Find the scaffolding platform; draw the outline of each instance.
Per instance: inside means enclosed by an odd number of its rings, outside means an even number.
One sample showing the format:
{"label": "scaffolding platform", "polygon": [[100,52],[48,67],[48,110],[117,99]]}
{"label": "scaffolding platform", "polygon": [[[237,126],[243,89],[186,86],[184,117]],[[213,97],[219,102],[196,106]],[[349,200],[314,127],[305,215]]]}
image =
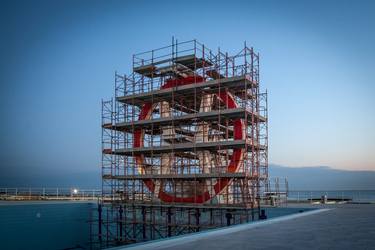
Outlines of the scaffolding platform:
{"label": "scaffolding platform", "polygon": [[237,53],[231,56],[219,49],[215,52],[195,40],[183,42],[172,42],[172,45],[133,55],[133,72],[127,75],[115,74],[115,94],[113,99],[102,103],[102,196],[97,218],[97,243],[100,248],[169,237],[229,225],[254,221],[264,205],[263,200],[272,192],[268,175],[268,121],[267,92],[260,92],[259,71],[259,56],[252,48],[245,46]]}
{"label": "scaffolding platform", "polygon": [[[141,128],[145,129],[148,128],[159,129],[163,126],[173,125],[177,126],[181,124],[186,125],[194,123],[198,121],[216,121],[218,116],[221,116],[222,120],[221,123],[225,123],[227,119],[247,119],[248,122],[265,122],[268,120],[266,118],[260,115],[250,111],[244,108],[233,108],[235,109],[214,110],[214,111],[189,114],[177,116],[158,118],[154,119],[136,120],[135,121],[118,123],[113,125],[111,123],[103,124],[104,128],[122,131],[126,131],[130,132]],[[251,120],[252,116],[254,116],[254,121]]]}
{"label": "scaffolding platform", "polygon": [[[225,212],[237,212],[243,210],[257,214],[259,209],[250,205],[245,203],[239,204],[229,204],[231,203],[225,204],[210,203],[204,204],[191,204],[176,202],[165,203],[161,202],[144,200],[142,201],[130,199],[127,199],[128,205],[135,208],[151,208],[168,211],[168,209],[181,212],[186,212],[185,209],[196,211],[198,210],[203,211],[211,210],[211,208],[213,212],[221,211]],[[106,202],[119,206],[120,204],[123,205],[123,201],[120,200],[114,201],[107,200]],[[198,225],[202,228],[206,227],[203,225]],[[192,226],[195,224],[189,224]]]}
{"label": "scaffolding platform", "polygon": [[170,101],[178,95],[184,96],[191,95],[196,95],[200,96],[203,92],[206,93],[217,93],[220,91],[225,91],[226,89],[230,89],[233,91],[243,88],[253,88],[257,86],[257,84],[251,81],[248,76],[237,76],[223,79],[218,79],[205,82],[200,82],[193,84],[186,85],[163,89],[132,94],[117,97],[117,101],[131,105],[141,106],[145,103],[149,102],[166,101]]}
{"label": "scaffolding platform", "polygon": [[143,147],[129,148],[115,149],[117,150],[104,149],[102,153],[108,154],[112,154],[132,156],[135,155],[154,156],[165,153],[174,152],[186,152],[205,151],[203,150],[212,151],[230,149],[247,148],[247,151],[252,151],[253,147],[256,150],[264,150],[267,148],[262,145],[258,145],[256,142],[250,143],[250,141],[244,140],[235,140],[233,141],[217,141],[213,142],[193,143],[189,142],[185,143],[178,143],[165,146]]}
{"label": "scaffolding platform", "polygon": [[182,179],[193,180],[206,179],[210,179],[214,178],[216,179],[225,178],[248,179],[254,179],[258,178],[261,179],[265,179],[266,177],[265,176],[261,177],[257,176],[252,176],[247,173],[207,173],[191,174],[186,173],[182,174],[148,174],[126,175],[104,175],[103,178],[106,179],[130,180],[135,180],[135,179],[139,180],[156,179],[175,180]]}
{"label": "scaffolding platform", "polygon": [[[194,54],[190,55],[181,56],[176,58],[172,58],[154,62],[150,64],[138,66],[133,68],[133,71],[139,74],[150,78],[159,77],[170,76],[174,74],[177,75],[181,75],[184,73],[191,75],[194,73],[193,69],[196,69],[209,66],[212,66],[212,63],[202,58],[198,58]],[[156,65],[164,65],[159,67]]]}

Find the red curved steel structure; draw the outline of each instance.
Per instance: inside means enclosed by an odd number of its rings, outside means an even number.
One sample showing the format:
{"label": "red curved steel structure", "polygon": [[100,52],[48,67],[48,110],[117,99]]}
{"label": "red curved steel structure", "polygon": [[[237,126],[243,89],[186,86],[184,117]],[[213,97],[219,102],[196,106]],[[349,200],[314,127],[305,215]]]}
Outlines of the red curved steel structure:
{"label": "red curved steel structure", "polygon": [[[212,192],[208,191],[203,192],[203,194],[192,195],[188,197],[179,197],[162,190],[158,191],[158,197],[161,201],[166,202],[193,203],[203,203],[208,201],[220,193],[230,184],[231,180],[230,178],[219,178],[213,188]],[[187,77],[167,80],[161,87],[161,89],[166,89],[179,86],[191,84],[199,84],[205,81],[205,79],[199,76],[189,76]],[[227,173],[235,173],[239,168],[241,164],[244,152],[243,147],[238,149],[233,149],[229,164],[226,168]],[[233,96],[227,91],[221,91],[215,94],[221,102],[229,109],[237,108],[238,106]],[[244,130],[244,125],[241,119],[234,120],[233,133],[233,140],[241,140],[245,139]],[[154,107],[152,103],[148,102],[143,104],[137,120],[143,120],[150,119]],[[133,144],[134,148],[144,147],[144,132],[141,128],[134,131],[134,140]],[[144,162],[145,160],[143,154],[135,156],[137,166],[140,172],[145,172]],[[143,180],[150,192],[155,192],[156,183],[151,179],[147,179]]]}

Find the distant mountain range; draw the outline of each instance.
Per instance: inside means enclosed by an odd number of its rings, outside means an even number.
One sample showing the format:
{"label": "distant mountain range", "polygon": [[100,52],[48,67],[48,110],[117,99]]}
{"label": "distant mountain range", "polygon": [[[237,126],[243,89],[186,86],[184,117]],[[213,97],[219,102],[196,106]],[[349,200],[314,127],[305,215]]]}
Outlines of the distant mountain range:
{"label": "distant mountain range", "polygon": [[[287,177],[290,190],[375,190],[375,171],[355,171],[339,170],[324,166],[316,167],[288,167],[276,165],[270,165],[269,173],[271,177]],[[0,187],[63,187],[93,188],[101,188],[100,169],[94,171],[86,172],[67,173],[46,171],[33,171],[31,174],[24,171],[10,172],[0,174]]]}
{"label": "distant mountain range", "polygon": [[288,180],[290,190],[375,190],[375,171],[359,171],[339,170],[324,166],[314,167],[288,167],[276,165],[270,165],[269,168],[270,177],[286,177]]}
{"label": "distant mountain range", "polygon": [[3,174],[0,174],[0,187],[15,187],[26,188],[33,187],[37,188],[41,187],[54,188],[71,188],[76,187],[82,189],[101,189],[101,181],[100,170],[99,168],[94,171],[76,172],[63,172],[59,170],[53,171],[49,170],[29,171],[28,170],[22,171],[9,171]]}

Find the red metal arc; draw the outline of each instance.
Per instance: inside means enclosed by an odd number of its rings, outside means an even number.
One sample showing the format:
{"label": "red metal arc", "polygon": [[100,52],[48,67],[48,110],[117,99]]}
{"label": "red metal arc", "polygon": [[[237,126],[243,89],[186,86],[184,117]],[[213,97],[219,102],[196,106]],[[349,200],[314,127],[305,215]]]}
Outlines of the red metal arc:
{"label": "red metal arc", "polygon": [[[178,197],[168,194],[161,189],[158,198],[164,202],[196,203],[203,203],[211,199],[216,195],[221,193],[231,180],[230,178],[220,178],[214,186],[214,194],[212,195],[207,191],[200,195],[185,197]],[[204,81],[205,79],[199,76],[190,76],[185,78],[171,79],[167,80],[161,87],[161,89],[166,89],[179,86],[191,84],[198,84]],[[233,173],[237,171],[242,161],[243,149],[234,149],[227,170],[228,173]],[[238,107],[232,95],[231,95],[226,91],[220,91],[217,95],[221,102],[225,104],[228,109],[232,109]],[[243,129],[244,125],[242,119],[236,119],[234,122],[234,140],[242,140],[245,138]],[[138,120],[145,120],[150,118],[153,108],[152,103],[144,103],[139,115]],[[134,148],[143,147],[144,130],[139,129],[134,131],[134,142],[133,144]],[[140,155],[135,156],[137,166],[143,173],[144,169],[144,156]],[[155,184],[153,180],[149,179],[143,181],[148,189],[153,193],[155,189]]]}

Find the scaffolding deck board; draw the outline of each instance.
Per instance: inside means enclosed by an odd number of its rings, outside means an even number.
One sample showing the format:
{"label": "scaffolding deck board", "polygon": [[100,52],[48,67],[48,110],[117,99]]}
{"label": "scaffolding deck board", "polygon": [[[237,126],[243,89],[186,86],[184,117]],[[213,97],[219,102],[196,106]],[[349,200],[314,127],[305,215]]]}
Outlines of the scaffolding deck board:
{"label": "scaffolding deck board", "polygon": [[134,180],[157,179],[167,179],[171,180],[176,179],[185,179],[189,180],[202,179],[223,178],[250,179],[261,179],[265,177],[262,177],[252,176],[247,173],[239,172],[235,172],[237,173],[209,173],[187,174],[147,174],[125,175],[103,175],[104,180],[105,179],[130,180]]}
{"label": "scaffolding deck board", "polygon": [[[245,118],[246,116],[251,119],[252,113],[247,110],[243,108],[237,108],[235,109],[216,110],[208,112],[203,112],[172,117],[165,117],[153,119],[141,120],[134,121],[130,122],[125,122],[114,124],[104,124],[103,127],[105,128],[123,131],[132,131],[133,129],[144,128],[158,128],[161,126],[172,125],[170,124],[177,125],[182,124],[186,125],[191,124],[197,121],[219,121],[219,116],[223,118]],[[266,122],[266,118],[258,114],[254,114],[255,122]]]}
{"label": "scaffolding deck board", "polygon": [[161,208],[159,207],[168,208],[174,208],[181,209],[179,208],[208,209],[219,209],[226,210],[230,209],[239,210],[247,210],[251,211],[253,208],[254,214],[259,212],[255,203],[252,208],[251,204],[245,203],[247,204],[241,203],[228,203],[230,204],[222,203],[202,203],[204,204],[196,203],[186,203],[170,202],[166,203],[159,201],[154,200],[152,201],[142,200],[124,199],[124,198],[116,200],[112,198],[103,198],[104,204],[110,203],[111,205],[116,204],[127,204],[131,206],[146,207],[150,207]]}
{"label": "scaffolding deck board", "polygon": [[202,58],[199,58],[194,55],[194,54],[190,54],[192,55],[189,55],[178,57],[174,59],[174,62],[177,63],[181,64],[193,70],[196,69],[209,66],[212,66],[212,63]]}
{"label": "scaffolding deck board", "polygon": [[[166,75],[166,73],[175,71],[176,73],[179,66],[185,69],[183,70],[189,69],[190,71],[198,69],[204,67],[212,66],[212,63],[202,58],[197,58],[194,54],[182,56],[175,58],[171,58],[154,62],[150,64],[142,65],[133,68],[134,72],[144,76],[152,78],[154,77],[158,77]],[[157,65],[162,65],[162,67],[157,67]],[[165,70],[169,68],[171,70]],[[175,70],[171,69],[175,68]]]}
{"label": "scaffolding deck board", "polygon": [[253,146],[255,150],[265,150],[266,148],[265,146],[256,144],[252,145],[250,141],[246,140],[235,140],[231,141],[218,141],[198,143],[191,143],[193,142],[185,143],[179,143],[165,146],[145,147],[131,148],[127,148],[117,149],[113,151],[110,149],[104,149],[102,153],[109,154],[126,155],[130,156],[135,155],[139,155],[141,154],[146,156],[153,155],[155,156],[159,154],[175,152],[200,151],[206,150],[210,151],[214,151],[227,149],[231,149],[244,148],[247,146],[247,150],[251,151]]}
{"label": "scaffolding deck board", "polygon": [[153,102],[156,100],[163,100],[167,101],[172,99],[175,96],[172,94],[180,94],[184,95],[198,93],[203,91],[206,92],[217,92],[219,87],[223,90],[226,88],[234,89],[239,87],[244,88],[246,84],[249,88],[254,87],[258,84],[253,83],[248,77],[244,76],[236,76],[223,79],[219,79],[193,84],[184,85],[171,88],[163,89],[129,95],[117,97],[117,101],[128,104],[141,106],[146,102]]}

